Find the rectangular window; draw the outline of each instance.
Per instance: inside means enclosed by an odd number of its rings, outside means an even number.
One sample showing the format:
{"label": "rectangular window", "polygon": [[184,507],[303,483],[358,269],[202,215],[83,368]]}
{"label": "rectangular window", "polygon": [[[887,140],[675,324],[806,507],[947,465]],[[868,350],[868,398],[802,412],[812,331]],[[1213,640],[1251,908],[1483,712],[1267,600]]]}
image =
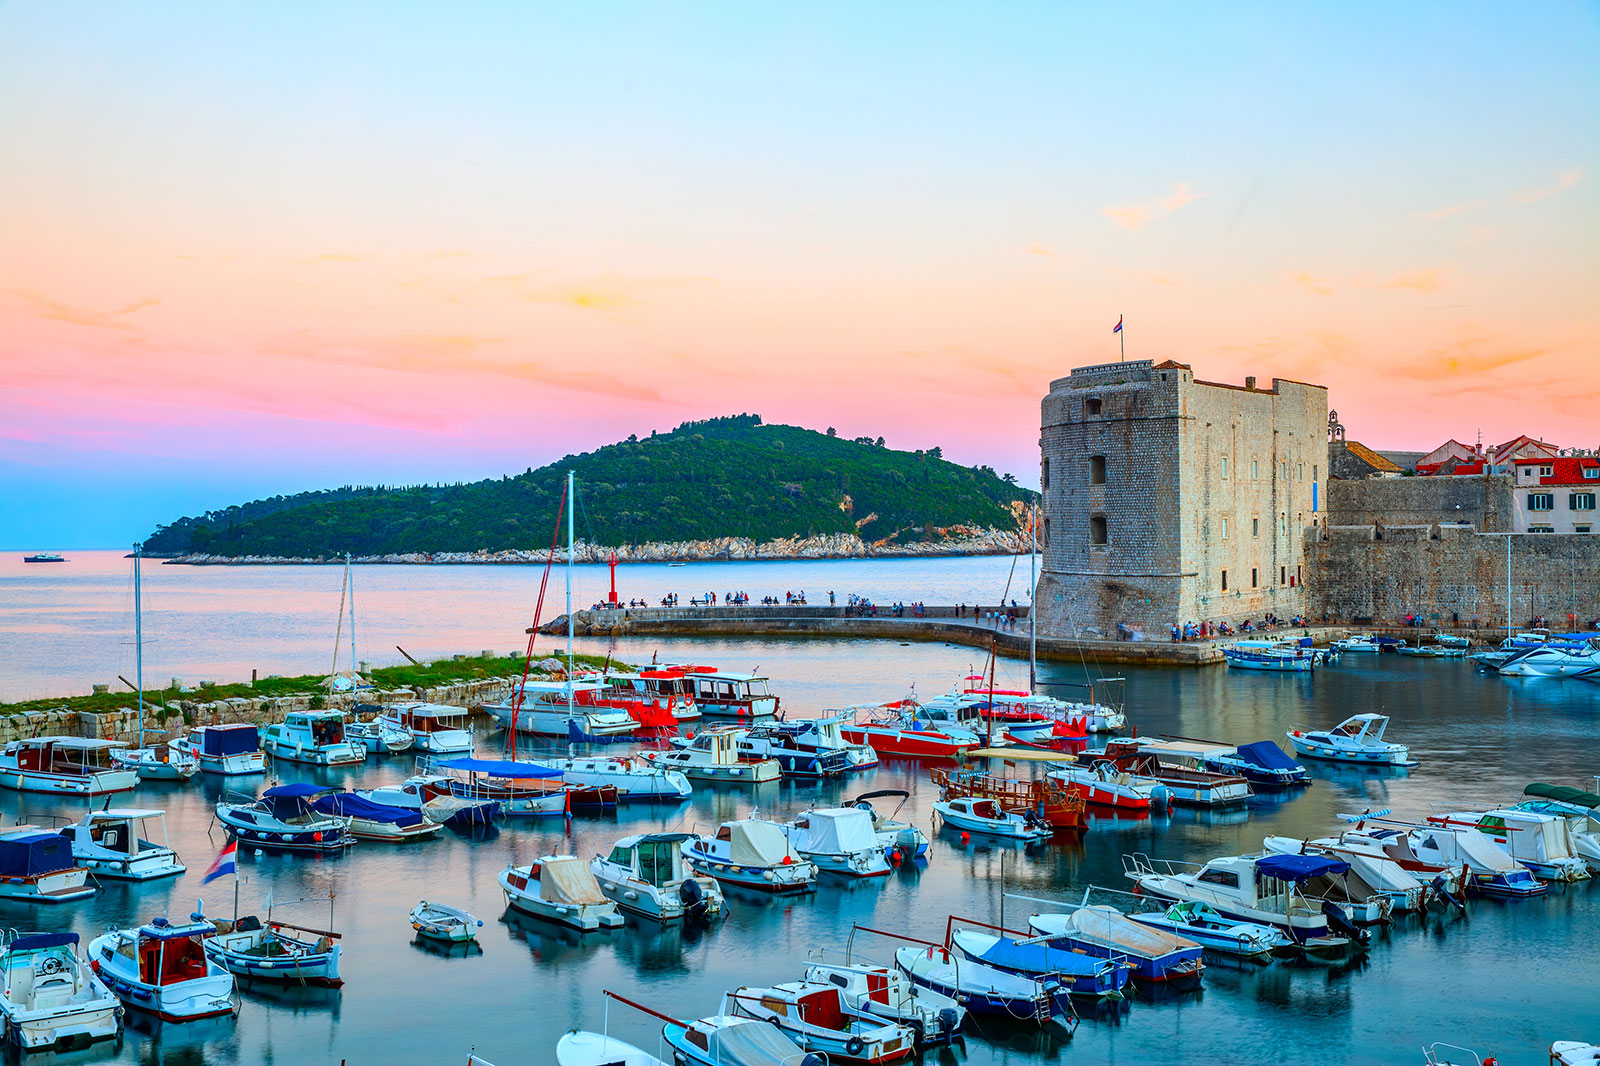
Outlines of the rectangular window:
{"label": "rectangular window", "polygon": [[1050,468],[1049,459],[1047,455],[1042,461],[1041,491],[1049,491]]}
{"label": "rectangular window", "polygon": [[1229,522],[1228,518],[1224,517],[1221,520],[1221,535],[1222,539],[1227,539],[1229,531]]}
{"label": "rectangular window", "polygon": [[1253,459],[1251,461],[1251,476],[1252,480],[1258,480],[1258,473],[1259,465],[1257,460]]}
{"label": "rectangular window", "polygon": [[1225,569],[1221,571],[1221,591],[1227,591],[1228,587],[1228,573]]}
{"label": "rectangular window", "polygon": [[1284,537],[1287,531],[1286,524],[1286,515],[1280,513],[1278,523],[1278,533],[1279,537]]}
{"label": "rectangular window", "polygon": [[1583,470],[1583,477],[1586,479],[1600,479],[1600,467],[1590,467]]}
{"label": "rectangular window", "polygon": [[1548,477],[1553,476],[1553,466],[1549,465],[1544,465],[1540,467],[1540,477]]}
{"label": "rectangular window", "polygon": [[1572,492],[1569,498],[1569,506],[1572,511],[1591,511],[1595,509],[1595,494],[1591,492]]}
{"label": "rectangular window", "polygon": [[1530,493],[1528,497],[1528,510],[1533,511],[1549,511],[1553,509],[1553,493]]}
{"label": "rectangular window", "polygon": [[1108,545],[1107,521],[1105,515],[1093,515],[1090,519],[1091,544],[1098,545]]}
{"label": "rectangular window", "polygon": [[1575,532],[1581,534],[1586,534],[1591,532],[1591,525],[1577,525],[1575,528]]}
{"label": "rectangular window", "polygon": [[1287,575],[1286,566],[1280,566],[1280,585],[1289,583]]}
{"label": "rectangular window", "polygon": [[1259,537],[1259,519],[1254,517],[1252,519],[1252,537]]}
{"label": "rectangular window", "polygon": [[1251,575],[1251,587],[1254,588],[1258,587],[1258,572],[1257,568],[1252,568]]}
{"label": "rectangular window", "polygon": [[1532,526],[1528,529],[1530,533],[1539,534],[1549,534],[1554,532],[1553,527],[1549,526]]}
{"label": "rectangular window", "polygon": [[1297,464],[1297,480],[1304,482],[1304,462]]}
{"label": "rectangular window", "polygon": [[1229,471],[1228,466],[1228,456],[1221,456],[1221,477],[1224,479],[1228,478]]}

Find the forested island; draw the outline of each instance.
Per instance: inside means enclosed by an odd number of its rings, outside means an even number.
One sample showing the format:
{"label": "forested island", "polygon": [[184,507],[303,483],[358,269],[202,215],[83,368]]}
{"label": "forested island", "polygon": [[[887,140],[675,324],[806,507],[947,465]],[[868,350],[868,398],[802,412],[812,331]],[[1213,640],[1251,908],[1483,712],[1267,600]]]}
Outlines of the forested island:
{"label": "forested island", "polygon": [[589,559],[615,549],[623,558],[648,559],[968,553],[1026,550],[1025,515],[1037,495],[986,466],[966,467],[944,460],[940,449],[899,452],[874,439],[764,423],[759,415],[747,414],[683,423],[671,432],[635,437],[513,476],[449,485],[343,487],[260,500],[177,520],[160,528],[142,545],[148,554],[194,562],[322,560],[349,555],[374,562],[525,561],[549,549],[568,470],[577,476],[576,532]]}

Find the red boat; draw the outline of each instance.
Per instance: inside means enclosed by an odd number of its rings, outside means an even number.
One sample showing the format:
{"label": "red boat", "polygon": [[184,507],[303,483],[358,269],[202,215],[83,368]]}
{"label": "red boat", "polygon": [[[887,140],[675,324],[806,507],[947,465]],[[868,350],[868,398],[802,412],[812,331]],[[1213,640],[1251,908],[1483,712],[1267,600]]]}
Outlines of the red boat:
{"label": "red boat", "polygon": [[914,715],[910,721],[905,712],[916,705],[907,702],[884,705],[875,717],[859,718],[854,723],[841,726],[841,734],[849,743],[870,745],[880,756],[895,756],[913,758],[958,759],[966,752],[984,746],[983,738],[968,730],[952,727],[943,729],[915,728]]}
{"label": "red boat", "polygon": [[1049,779],[1023,779],[975,771],[934,768],[930,771],[931,781],[942,789],[942,798],[975,797],[992,799],[1007,811],[1031,811],[1055,832],[1073,832],[1085,830],[1087,826],[1085,801]]}
{"label": "red boat", "polygon": [[1088,736],[1085,719],[1079,718],[1074,720],[1058,720],[1048,734],[1030,733],[1020,737],[1008,730],[1003,736],[1012,744],[1071,754],[1081,753],[1088,748]]}

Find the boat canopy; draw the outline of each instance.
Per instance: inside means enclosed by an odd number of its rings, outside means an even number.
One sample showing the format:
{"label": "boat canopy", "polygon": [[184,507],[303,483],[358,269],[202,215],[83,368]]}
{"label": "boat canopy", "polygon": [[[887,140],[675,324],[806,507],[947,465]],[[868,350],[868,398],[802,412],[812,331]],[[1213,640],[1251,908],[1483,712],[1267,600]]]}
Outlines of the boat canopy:
{"label": "boat canopy", "polygon": [[313,798],[335,790],[329,787],[305,783],[292,783],[267,789],[262,794],[262,800],[273,817],[281,821],[315,812]]}
{"label": "boat canopy", "polygon": [[256,752],[260,750],[258,728],[251,724],[236,724],[199,727],[202,754],[219,757]]}
{"label": "boat canopy", "polygon": [[1271,741],[1260,741],[1243,745],[1237,747],[1237,754],[1243,760],[1251,764],[1268,769],[1299,769],[1300,765],[1287,755],[1278,744]]}
{"label": "boat canopy", "polygon": [[746,820],[726,824],[729,831],[729,858],[732,863],[750,866],[772,866],[782,863],[791,853],[788,839],[774,823]]}
{"label": "boat canopy", "polygon": [[1255,868],[1258,876],[1274,878],[1280,880],[1302,882],[1321,876],[1348,872],[1350,868],[1348,863],[1322,856],[1289,854],[1268,854],[1255,859]]}
{"label": "boat canopy", "polygon": [[796,1063],[807,1064],[821,1061],[820,1056],[808,1055],[773,1025],[759,1020],[741,1021],[736,1024],[726,1024],[713,1029],[708,1034],[708,1053],[714,1061],[727,1066],[762,1066],[769,1063]]}
{"label": "boat canopy", "polygon": [[12,941],[8,948],[12,953],[44,949],[60,946],[76,946],[79,942],[79,934],[72,932],[63,933],[38,933],[20,937]]}
{"label": "boat canopy", "polygon": [[1533,783],[1524,788],[1524,794],[1584,808],[1593,809],[1600,807],[1600,795],[1570,786],[1564,786],[1541,783]]}
{"label": "boat canopy", "polygon": [[1005,747],[1007,748],[979,748],[966,753],[970,757],[996,758],[1013,761],[1069,763],[1078,761],[1075,756],[1069,753],[1037,748]]}
{"label": "boat canopy", "polygon": [[440,768],[487,774],[493,777],[513,780],[560,777],[564,771],[521,760],[514,761],[493,760],[464,757],[437,762],[433,765]]}
{"label": "boat canopy", "polygon": [[858,808],[813,810],[805,812],[796,820],[808,822],[809,838],[807,850],[831,854],[851,853],[870,850],[878,850],[879,846],[871,815]]}
{"label": "boat canopy", "polygon": [[0,838],[0,875],[11,877],[38,876],[72,868],[74,864],[70,843],[65,837],[52,833],[34,832]]}
{"label": "boat canopy", "polygon": [[547,902],[577,905],[606,903],[607,898],[602,893],[589,865],[577,856],[553,856],[540,861],[540,897]]}
{"label": "boat canopy", "polygon": [[325,814],[357,818],[367,821],[384,823],[406,828],[422,824],[424,819],[419,811],[378,803],[350,792],[339,792],[323,796],[312,804],[312,809]]}
{"label": "boat canopy", "polygon": [[910,794],[909,790],[899,789],[882,789],[861,794],[848,802],[852,805],[878,798],[908,798]]}

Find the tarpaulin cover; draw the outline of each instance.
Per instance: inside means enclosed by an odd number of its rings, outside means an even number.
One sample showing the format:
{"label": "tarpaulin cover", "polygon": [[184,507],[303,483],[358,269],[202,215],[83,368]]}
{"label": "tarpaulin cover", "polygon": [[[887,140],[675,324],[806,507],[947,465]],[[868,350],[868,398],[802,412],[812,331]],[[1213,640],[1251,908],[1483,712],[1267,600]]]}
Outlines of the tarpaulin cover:
{"label": "tarpaulin cover", "polygon": [[260,751],[258,730],[254,725],[239,724],[213,727],[204,727],[200,730],[201,740],[201,749],[204,754],[221,757]]}
{"label": "tarpaulin cover", "polygon": [[1258,875],[1283,880],[1299,882],[1326,875],[1347,873],[1350,868],[1348,863],[1321,856],[1292,854],[1288,855],[1266,855],[1256,859],[1255,866]]}
{"label": "tarpaulin cover", "polygon": [[953,935],[953,941],[963,952],[982,962],[1003,970],[1033,975],[1057,974],[1075,977],[1097,975],[1109,965],[1106,959],[1042,943],[1022,944],[1012,939],[959,929]]}
{"label": "tarpaulin cover", "polygon": [[422,824],[424,818],[418,811],[377,803],[353,793],[343,792],[324,796],[313,803],[313,809],[325,814],[357,818],[367,821],[384,823],[406,828]]}
{"label": "tarpaulin cover", "polygon": [[497,778],[518,779],[548,778],[561,776],[563,771],[523,761],[501,761],[471,758],[457,758],[435,763],[440,768],[487,774]]}
{"label": "tarpaulin cover", "polygon": [[729,859],[732,863],[749,866],[771,866],[780,864],[785,856],[791,854],[788,841],[780,829],[774,824],[749,820],[730,823]]}
{"label": "tarpaulin cover", "polygon": [[844,854],[880,849],[871,814],[854,808],[815,810],[807,811],[800,817],[809,823],[804,839],[795,841],[803,851],[827,854]]}
{"label": "tarpaulin cover", "polygon": [[604,903],[607,897],[603,895],[588,863],[575,856],[561,856],[542,860],[540,876],[540,897],[549,902],[579,905]]}
{"label": "tarpaulin cover", "polygon": [[37,876],[71,868],[75,865],[72,856],[70,842],[63,836],[45,833],[34,833],[26,835],[0,839],[0,875],[15,877]]}
{"label": "tarpaulin cover", "polygon": [[1268,769],[1301,769],[1299,765],[1283,751],[1281,747],[1272,741],[1262,741],[1238,746],[1237,755],[1246,762]]}
{"label": "tarpaulin cover", "polygon": [[1525,788],[1524,794],[1591,809],[1600,807],[1600,795],[1573,787],[1538,783],[1532,783]]}

